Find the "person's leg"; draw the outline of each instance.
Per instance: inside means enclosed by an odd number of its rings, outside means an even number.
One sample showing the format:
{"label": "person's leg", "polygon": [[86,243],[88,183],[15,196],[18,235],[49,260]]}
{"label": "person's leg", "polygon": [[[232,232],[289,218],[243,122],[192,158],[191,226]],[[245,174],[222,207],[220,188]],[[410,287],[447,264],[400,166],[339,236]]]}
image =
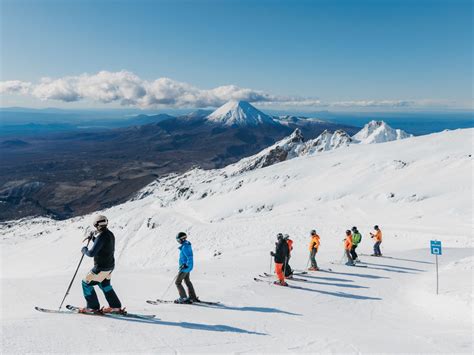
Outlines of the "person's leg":
{"label": "person's leg", "polygon": [[381,242],[379,241],[378,240],[375,244],[374,249],[376,255],[381,255],[380,246]]}
{"label": "person's leg", "polygon": [[285,279],[283,272],[283,263],[275,263],[275,271],[280,282],[283,283]]}
{"label": "person's leg", "polygon": [[347,264],[354,264],[354,260],[353,262],[351,255],[350,250],[347,250],[346,248],[346,255],[348,260]]}
{"label": "person's leg", "polygon": [[356,255],[355,250],[356,246],[353,245],[351,248],[350,253],[353,260],[355,260],[357,257],[357,253]]}
{"label": "person's leg", "polygon": [[105,297],[108,303],[110,308],[121,308],[122,305],[111,284],[111,271],[104,281],[102,281],[99,285],[100,288],[104,294]]}
{"label": "person's leg", "polygon": [[94,285],[99,285],[101,281],[105,278],[104,274],[94,272],[92,269],[85,277],[82,281],[82,286],[83,294],[86,300],[87,304],[87,308],[95,310],[100,310],[100,304],[96,293],[94,289]]}
{"label": "person's leg", "polygon": [[184,281],[188,290],[189,298],[194,301],[199,299],[197,297],[192,283],[190,280],[190,273],[186,273],[186,276],[184,277]]}
{"label": "person's leg", "polygon": [[187,298],[186,292],[183,286],[182,287],[182,282],[186,276],[187,273],[181,272],[180,271],[178,275],[176,278],[175,284],[178,290],[180,297],[180,298],[184,299]]}
{"label": "person's leg", "polygon": [[317,268],[317,263],[315,258],[316,254],[316,249],[312,249],[310,253],[311,267],[313,268]]}

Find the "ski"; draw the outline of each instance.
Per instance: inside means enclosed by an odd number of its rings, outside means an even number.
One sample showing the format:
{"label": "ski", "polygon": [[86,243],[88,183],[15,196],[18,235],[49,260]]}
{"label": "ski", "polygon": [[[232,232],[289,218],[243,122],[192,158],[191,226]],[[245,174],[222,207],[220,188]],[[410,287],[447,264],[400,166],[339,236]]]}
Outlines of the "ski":
{"label": "ski", "polygon": [[68,314],[74,314],[77,312],[74,312],[67,310],[49,309],[43,308],[36,306],[35,305],[35,310],[46,313],[51,313]]}
{"label": "ski", "polygon": [[125,318],[146,319],[151,319],[155,318],[155,315],[150,315],[136,314],[127,312],[123,314],[119,313],[79,313],[80,307],[73,306],[71,305],[67,305],[66,308],[73,313],[88,315],[101,316],[116,318],[120,318],[121,317]]}
{"label": "ski", "polygon": [[[284,277],[288,280],[297,281],[307,282],[310,281],[304,278],[287,277]],[[263,273],[263,275],[259,275],[259,277],[273,277],[275,276],[267,273]]]}
{"label": "ski", "polygon": [[267,284],[276,286],[285,287],[291,287],[291,285],[284,286],[274,282],[274,281],[267,280],[256,277],[254,277],[254,281],[259,282],[267,283]]}
{"label": "ski", "polygon": [[393,257],[382,255],[379,256],[370,254],[361,254],[359,255],[366,256],[377,257],[388,258],[392,259]]}
{"label": "ski", "polygon": [[146,302],[149,304],[155,305],[166,304],[176,304],[193,305],[197,305],[201,304],[208,305],[219,305],[222,303],[218,302],[203,301],[188,303],[176,303],[172,300],[164,300],[158,299],[156,300],[147,300]]}
{"label": "ski", "polygon": [[309,273],[306,271],[297,271],[292,273],[295,275],[305,275]]}

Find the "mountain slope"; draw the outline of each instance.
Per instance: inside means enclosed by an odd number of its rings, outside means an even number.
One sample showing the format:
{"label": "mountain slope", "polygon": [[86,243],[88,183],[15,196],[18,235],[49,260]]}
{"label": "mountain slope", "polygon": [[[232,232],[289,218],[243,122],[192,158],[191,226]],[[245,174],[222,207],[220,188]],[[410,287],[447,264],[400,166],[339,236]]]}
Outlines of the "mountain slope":
{"label": "mountain slope", "polygon": [[[43,314],[34,311],[33,305],[56,308],[80,257],[82,234],[92,215],[59,222],[41,218],[0,224],[2,259],[2,349],[5,353],[52,352],[157,352],[161,353],[212,352],[229,353],[258,352],[400,353],[472,353],[472,253],[471,146],[473,129],[447,132],[377,145],[354,144],[350,147],[297,158],[234,176],[203,170],[158,180],[143,190],[140,198],[101,212],[107,215],[116,238],[116,266],[112,282],[124,305],[131,311],[158,315],[154,322],[133,322],[93,317]],[[308,232],[315,227],[322,238],[317,260],[323,271],[305,276],[308,282],[289,281],[291,289],[253,282],[253,277],[269,269],[269,251],[273,249],[276,232],[289,233],[294,241],[291,263],[297,269],[304,268],[308,258]],[[167,289],[177,271],[177,245],[174,236],[181,230],[187,231],[194,249],[195,265],[191,278],[201,299],[222,301],[218,307],[165,305],[156,307],[146,304],[145,299],[178,297],[175,288]],[[381,251],[394,258],[373,258],[361,255],[368,268],[352,268],[338,264],[343,250],[342,239],[346,228],[357,225],[364,236],[358,252],[370,254],[372,243],[368,234],[374,224],[380,225],[384,235]],[[428,249],[430,239],[442,240],[445,253],[440,259],[441,295],[435,296],[434,260]],[[67,303],[83,305],[79,279],[73,286]],[[90,269],[93,260],[85,258],[77,279]],[[82,329],[93,329],[85,340],[77,335]],[[354,336],[354,318],[363,330]],[[316,331],[310,326],[316,318],[321,326]]]}

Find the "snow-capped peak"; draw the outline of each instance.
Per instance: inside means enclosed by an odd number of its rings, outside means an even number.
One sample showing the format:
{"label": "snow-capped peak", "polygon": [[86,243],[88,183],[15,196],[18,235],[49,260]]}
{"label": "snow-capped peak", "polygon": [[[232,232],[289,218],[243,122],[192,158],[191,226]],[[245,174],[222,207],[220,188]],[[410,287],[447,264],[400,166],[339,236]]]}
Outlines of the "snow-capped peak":
{"label": "snow-capped peak", "polygon": [[364,126],[364,128],[354,135],[352,138],[356,141],[363,144],[381,143],[386,142],[408,138],[413,136],[400,129],[394,129],[387,124],[383,121],[378,121],[372,120]]}
{"label": "snow-capped peak", "polygon": [[309,155],[324,151],[327,151],[339,148],[345,146],[347,146],[352,143],[352,139],[345,131],[341,130],[337,130],[333,133],[326,130],[316,138],[309,141],[305,143],[305,146],[301,153],[303,155]]}
{"label": "snow-capped peak", "polygon": [[246,101],[229,101],[217,109],[208,116],[207,115],[207,120],[212,123],[223,124],[227,126],[254,126],[266,123],[269,124],[274,124],[275,122],[272,118],[259,110]]}

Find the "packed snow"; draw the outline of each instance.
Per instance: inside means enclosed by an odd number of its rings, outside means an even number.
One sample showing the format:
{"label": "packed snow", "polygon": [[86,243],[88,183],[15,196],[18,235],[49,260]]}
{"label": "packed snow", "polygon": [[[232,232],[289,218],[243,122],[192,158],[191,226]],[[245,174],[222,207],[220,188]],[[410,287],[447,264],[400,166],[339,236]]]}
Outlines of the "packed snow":
{"label": "packed snow", "polygon": [[[93,215],[61,221],[38,217],[1,224],[2,282],[2,353],[83,353],[87,352],[128,353],[300,353],[472,353],[472,267],[473,263],[472,186],[472,145],[474,129],[465,129],[394,141],[382,144],[351,144],[342,148],[297,157],[264,167],[242,171],[233,166],[216,171],[193,170],[185,174],[168,176],[149,185],[133,200],[100,212],[108,217],[116,239],[116,266],[111,282],[128,311],[158,316],[154,321],[110,319],[83,315],[47,314],[34,311],[33,306],[57,309],[80,258],[83,234]],[[278,232],[288,233],[295,242],[290,264],[296,269],[305,269],[308,259],[309,231],[314,228],[322,238],[317,260],[323,270],[303,276],[308,282],[289,281],[289,288],[254,282],[253,277],[270,270],[270,254]],[[178,246],[174,237],[179,230],[187,232],[194,249],[195,266],[191,276],[200,299],[221,302],[220,306],[176,305],[149,306],[144,300],[159,298],[174,299],[178,295],[172,282],[177,270]],[[358,253],[370,254],[372,246],[369,232],[375,223],[383,230],[382,251],[386,257],[359,256],[368,268],[341,265],[344,231],[356,224],[364,236]],[[440,295],[435,295],[435,264],[428,245],[433,238],[443,241],[443,254],[440,258]],[[93,266],[88,257],[83,264],[66,303],[83,306],[80,278]]]}

